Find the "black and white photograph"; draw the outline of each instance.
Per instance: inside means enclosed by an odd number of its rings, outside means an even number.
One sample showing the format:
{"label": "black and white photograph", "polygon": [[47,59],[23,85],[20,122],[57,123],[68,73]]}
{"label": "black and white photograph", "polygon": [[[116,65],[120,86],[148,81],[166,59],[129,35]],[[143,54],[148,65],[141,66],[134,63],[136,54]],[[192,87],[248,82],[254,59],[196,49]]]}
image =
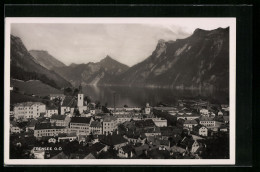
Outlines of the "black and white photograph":
{"label": "black and white photograph", "polygon": [[14,18],[10,17],[5,19],[5,111],[4,116],[5,124],[5,164],[37,164],[125,164],[134,165],[138,164],[165,165],[235,164],[235,124],[236,114],[235,110],[236,70],[236,18],[78,18]]}

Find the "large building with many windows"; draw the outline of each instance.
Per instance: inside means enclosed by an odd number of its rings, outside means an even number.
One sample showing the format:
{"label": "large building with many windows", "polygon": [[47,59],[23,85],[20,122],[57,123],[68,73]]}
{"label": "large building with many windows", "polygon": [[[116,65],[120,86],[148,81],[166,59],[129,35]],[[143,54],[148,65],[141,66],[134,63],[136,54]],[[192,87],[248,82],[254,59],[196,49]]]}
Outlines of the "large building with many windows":
{"label": "large building with many windows", "polygon": [[89,135],[90,133],[90,123],[94,120],[90,117],[72,117],[70,123],[70,129],[72,132],[76,132],[78,136],[79,135]]}
{"label": "large building with many windows", "polygon": [[41,113],[45,113],[46,111],[46,105],[40,102],[25,102],[21,103],[18,103],[14,105],[14,116],[16,119],[37,118],[39,117]]}

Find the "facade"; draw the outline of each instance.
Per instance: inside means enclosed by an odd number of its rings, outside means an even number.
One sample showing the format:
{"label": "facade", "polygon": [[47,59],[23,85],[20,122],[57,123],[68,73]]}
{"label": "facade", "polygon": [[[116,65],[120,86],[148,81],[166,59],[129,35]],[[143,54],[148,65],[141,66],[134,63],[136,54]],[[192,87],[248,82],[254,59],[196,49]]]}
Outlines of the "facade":
{"label": "facade", "polygon": [[108,116],[104,118],[103,121],[103,134],[107,134],[111,133],[115,130],[117,129],[117,118],[116,118],[112,116]]}
{"label": "facade", "polygon": [[56,136],[61,133],[67,133],[68,131],[66,127],[56,126],[54,126],[50,123],[39,123],[35,125],[34,134],[34,135],[36,138],[40,138],[46,136]]}
{"label": "facade", "polygon": [[70,121],[70,117],[66,115],[57,115],[55,114],[51,116],[50,121],[50,122],[56,126],[59,126],[68,127]]}
{"label": "facade", "polygon": [[25,102],[23,103],[18,103],[14,105],[14,117],[17,119],[33,118],[37,118],[39,117],[41,113],[45,113],[46,111],[46,105],[40,102]]}
{"label": "facade", "polygon": [[94,135],[98,134],[97,135],[103,134],[102,133],[102,124],[98,121],[92,121],[90,125],[90,132]]}
{"label": "facade", "polygon": [[200,114],[204,115],[208,115],[209,111],[208,109],[200,109]]}
{"label": "facade", "polygon": [[89,135],[90,133],[90,123],[94,120],[90,117],[72,117],[70,123],[70,128],[72,132],[76,132],[78,136],[79,135]]}
{"label": "facade", "polygon": [[208,129],[204,126],[203,126],[199,128],[199,135],[204,136],[208,136]]}
{"label": "facade", "polygon": [[186,120],[183,125],[184,128],[193,129],[193,127],[197,126],[198,124],[196,120]]}
{"label": "facade", "polygon": [[210,126],[215,126],[216,124],[215,120],[213,120],[215,119],[210,117],[204,116],[200,117],[199,121],[200,119],[200,124],[207,127]]}
{"label": "facade", "polygon": [[21,129],[20,129],[15,121],[12,121],[10,124],[10,132],[13,133],[21,133]]}
{"label": "facade", "polygon": [[58,109],[47,109],[46,112],[45,116],[48,117],[50,117],[55,114],[58,114]]}

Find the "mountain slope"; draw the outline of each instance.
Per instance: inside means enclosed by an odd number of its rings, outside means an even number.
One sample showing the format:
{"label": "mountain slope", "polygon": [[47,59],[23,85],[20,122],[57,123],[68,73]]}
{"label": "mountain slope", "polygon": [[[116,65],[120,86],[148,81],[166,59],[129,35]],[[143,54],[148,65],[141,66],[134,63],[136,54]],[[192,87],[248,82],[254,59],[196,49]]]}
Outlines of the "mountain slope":
{"label": "mountain slope", "polygon": [[229,28],[219,28],[211,31],[196,29],[192,35],[188,38],[174,41],[169,41],[159,40],[157,46],[152,55],[142,62],[135,65],[117,78],[109,84],[136,86],[156,86],[163,87],[186,88],[204,88],[229,89]]}
{"label": "mountain slope", "polygon": [[69,86],[71,86],[71,84],[56,73],[45,68],[39,64],[35,62],[34,58],[33,58],[27,50],[22,41],[20,38],[15,36],[11,35],[11,78],[18,79],[26,81],[29,80],[39,80],[46,84],[47,84],[55,88],[61,88]]}
{"label": "mountain slope", "polygon": [[32,56],[34,58],[35,62],[48,69],[51,70],[55,67],[63,67],[66,65],[55,58],[46,51],[40,50],[30,50],[29,52]]}
{"label": "mountain slope", "polygon": [[102,85],[111,81],[113,78],[126,71],[129,67],[121,63],[120,63],[108,56],[99,62],[95,63],[90,62],[90,63],[85,64],[74,64],[74,63],[69,66],[61,67],[56,67],[52,69],[62,76],[67,80],[71,82],[74,86],[91,84],[92,85]]}

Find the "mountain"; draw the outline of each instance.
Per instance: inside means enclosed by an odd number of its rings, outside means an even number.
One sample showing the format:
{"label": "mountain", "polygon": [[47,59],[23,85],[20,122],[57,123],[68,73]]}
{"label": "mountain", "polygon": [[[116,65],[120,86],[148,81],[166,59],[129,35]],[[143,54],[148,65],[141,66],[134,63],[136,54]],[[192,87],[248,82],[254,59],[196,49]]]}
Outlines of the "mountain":
{"label": "mountain", "polygon": [[71,65],[62,67],[56,67],[52,69],[67,80],[71,82],[74,86],[91,84],[92,85],[103,85],[103,84],[111,82],[115,77],[121,74],[126,71],[129,67],[115,60],[109,56],[107,56],[99,62],[95,63],[91,62],[86,64],[78,64],[72,63]]}
{"label": "mountain", "polygon": [[21,39],[18,37],[11,35],[11,78],[16,79],[27,81],[30,80],[39,80],[46,84],[59,89],[64,87],[71,86],[71,84],[59,75],[53,71],[51,71],[47,69],[39,64],[35,62],[35,58],[30,54],[24,45]]}
{"label": "mountain", "polygon": [[29,52],[32,56],[34,58],[35,62],[48,69],[51,70],[55,67],[62,67],[66,66],[66,65],[55,58],[46,51],[40,50],[30,50]]}
{"label": "mountain", "polygon": [[225,90],[229,89],[229,28],[219,28],[211,31],[196,29],[190,37],[173,41],[169,41],[159,40],[157,45],[151,56],[140,63],[135,65],[109,83],[106,84],[115,85],[138,86],[161,87],[186,88],[197,89],[204,89],[211,88]]}

